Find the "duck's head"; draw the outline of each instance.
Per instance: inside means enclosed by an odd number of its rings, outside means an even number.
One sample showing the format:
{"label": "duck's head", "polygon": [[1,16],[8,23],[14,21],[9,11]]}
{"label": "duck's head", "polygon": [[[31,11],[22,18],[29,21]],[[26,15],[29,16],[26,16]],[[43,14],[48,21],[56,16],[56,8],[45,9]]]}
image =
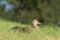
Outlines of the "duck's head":
{"label": "duck's head", "polygon": [[43,24],[41,23],[36,19],[35,18],[32,22],[33,25]]}

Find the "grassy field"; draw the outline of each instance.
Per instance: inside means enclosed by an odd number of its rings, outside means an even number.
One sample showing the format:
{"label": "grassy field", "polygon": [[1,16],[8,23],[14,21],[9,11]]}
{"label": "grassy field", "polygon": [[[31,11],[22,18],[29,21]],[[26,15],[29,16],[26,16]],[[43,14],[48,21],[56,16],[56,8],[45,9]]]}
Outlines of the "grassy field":
{"label": "grassy field", "polygon": [[20,23],[8,21],[1,19],[0,20],[0,40],[60,40],[60,27],[53,25],[48,25],[44,26],[46,25],[42,25],[38,26],[40,27],[40,32],[34,32],[34,31],[30,33],[23,33],[19,32],[21,33],[15,32],[14,33],[12,29],[11,31],[11,28],[18,25],[19,26],[27,26],[29,25],[24,25]]}

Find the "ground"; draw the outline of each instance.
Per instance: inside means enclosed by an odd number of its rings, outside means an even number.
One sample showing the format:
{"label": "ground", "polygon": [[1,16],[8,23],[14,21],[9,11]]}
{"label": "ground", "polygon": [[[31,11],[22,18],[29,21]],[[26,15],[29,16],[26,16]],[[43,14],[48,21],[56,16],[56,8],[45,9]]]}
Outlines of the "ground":
{"label": "ground", "polygon": [[0,19],[0,40],[60,40],[60,27],[59,27],[55,25],[42,25],[38,26],[40,27],[40,32],[33,31],[30,33],[23,33],[19,32],[21,33],[15,32],[12,30],[10,29],[13,28],[13,27],[18,25],[19,26],[29,26],[25,24],[26,25],[19,23],[15,22],[7,21],[3,19]]}

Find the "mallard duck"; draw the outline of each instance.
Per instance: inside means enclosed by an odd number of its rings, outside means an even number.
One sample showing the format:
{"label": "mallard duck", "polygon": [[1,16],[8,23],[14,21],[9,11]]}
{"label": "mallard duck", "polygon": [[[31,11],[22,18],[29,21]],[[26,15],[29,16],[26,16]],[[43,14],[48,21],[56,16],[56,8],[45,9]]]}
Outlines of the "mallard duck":
{"label": "mallard duck", "polygon": [[37,20],[35,18],[32,22],[32,25],[29,27],[28,27],[23,28],[18,26],[11,28],[15,31],[22,32],[27,32],[31,30],[39,31],[39,29],[38,24],[42,24]]}

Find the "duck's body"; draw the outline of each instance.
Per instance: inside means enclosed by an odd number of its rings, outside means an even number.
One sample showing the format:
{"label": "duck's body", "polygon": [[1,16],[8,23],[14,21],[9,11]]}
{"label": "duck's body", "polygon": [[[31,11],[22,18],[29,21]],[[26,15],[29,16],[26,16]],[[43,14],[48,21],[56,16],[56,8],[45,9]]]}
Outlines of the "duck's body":
{"label": "duck's body", "polygon": [[20,32],[22,29],[21,27],[17,26],[15,27],[13,27],[12,30]]}

